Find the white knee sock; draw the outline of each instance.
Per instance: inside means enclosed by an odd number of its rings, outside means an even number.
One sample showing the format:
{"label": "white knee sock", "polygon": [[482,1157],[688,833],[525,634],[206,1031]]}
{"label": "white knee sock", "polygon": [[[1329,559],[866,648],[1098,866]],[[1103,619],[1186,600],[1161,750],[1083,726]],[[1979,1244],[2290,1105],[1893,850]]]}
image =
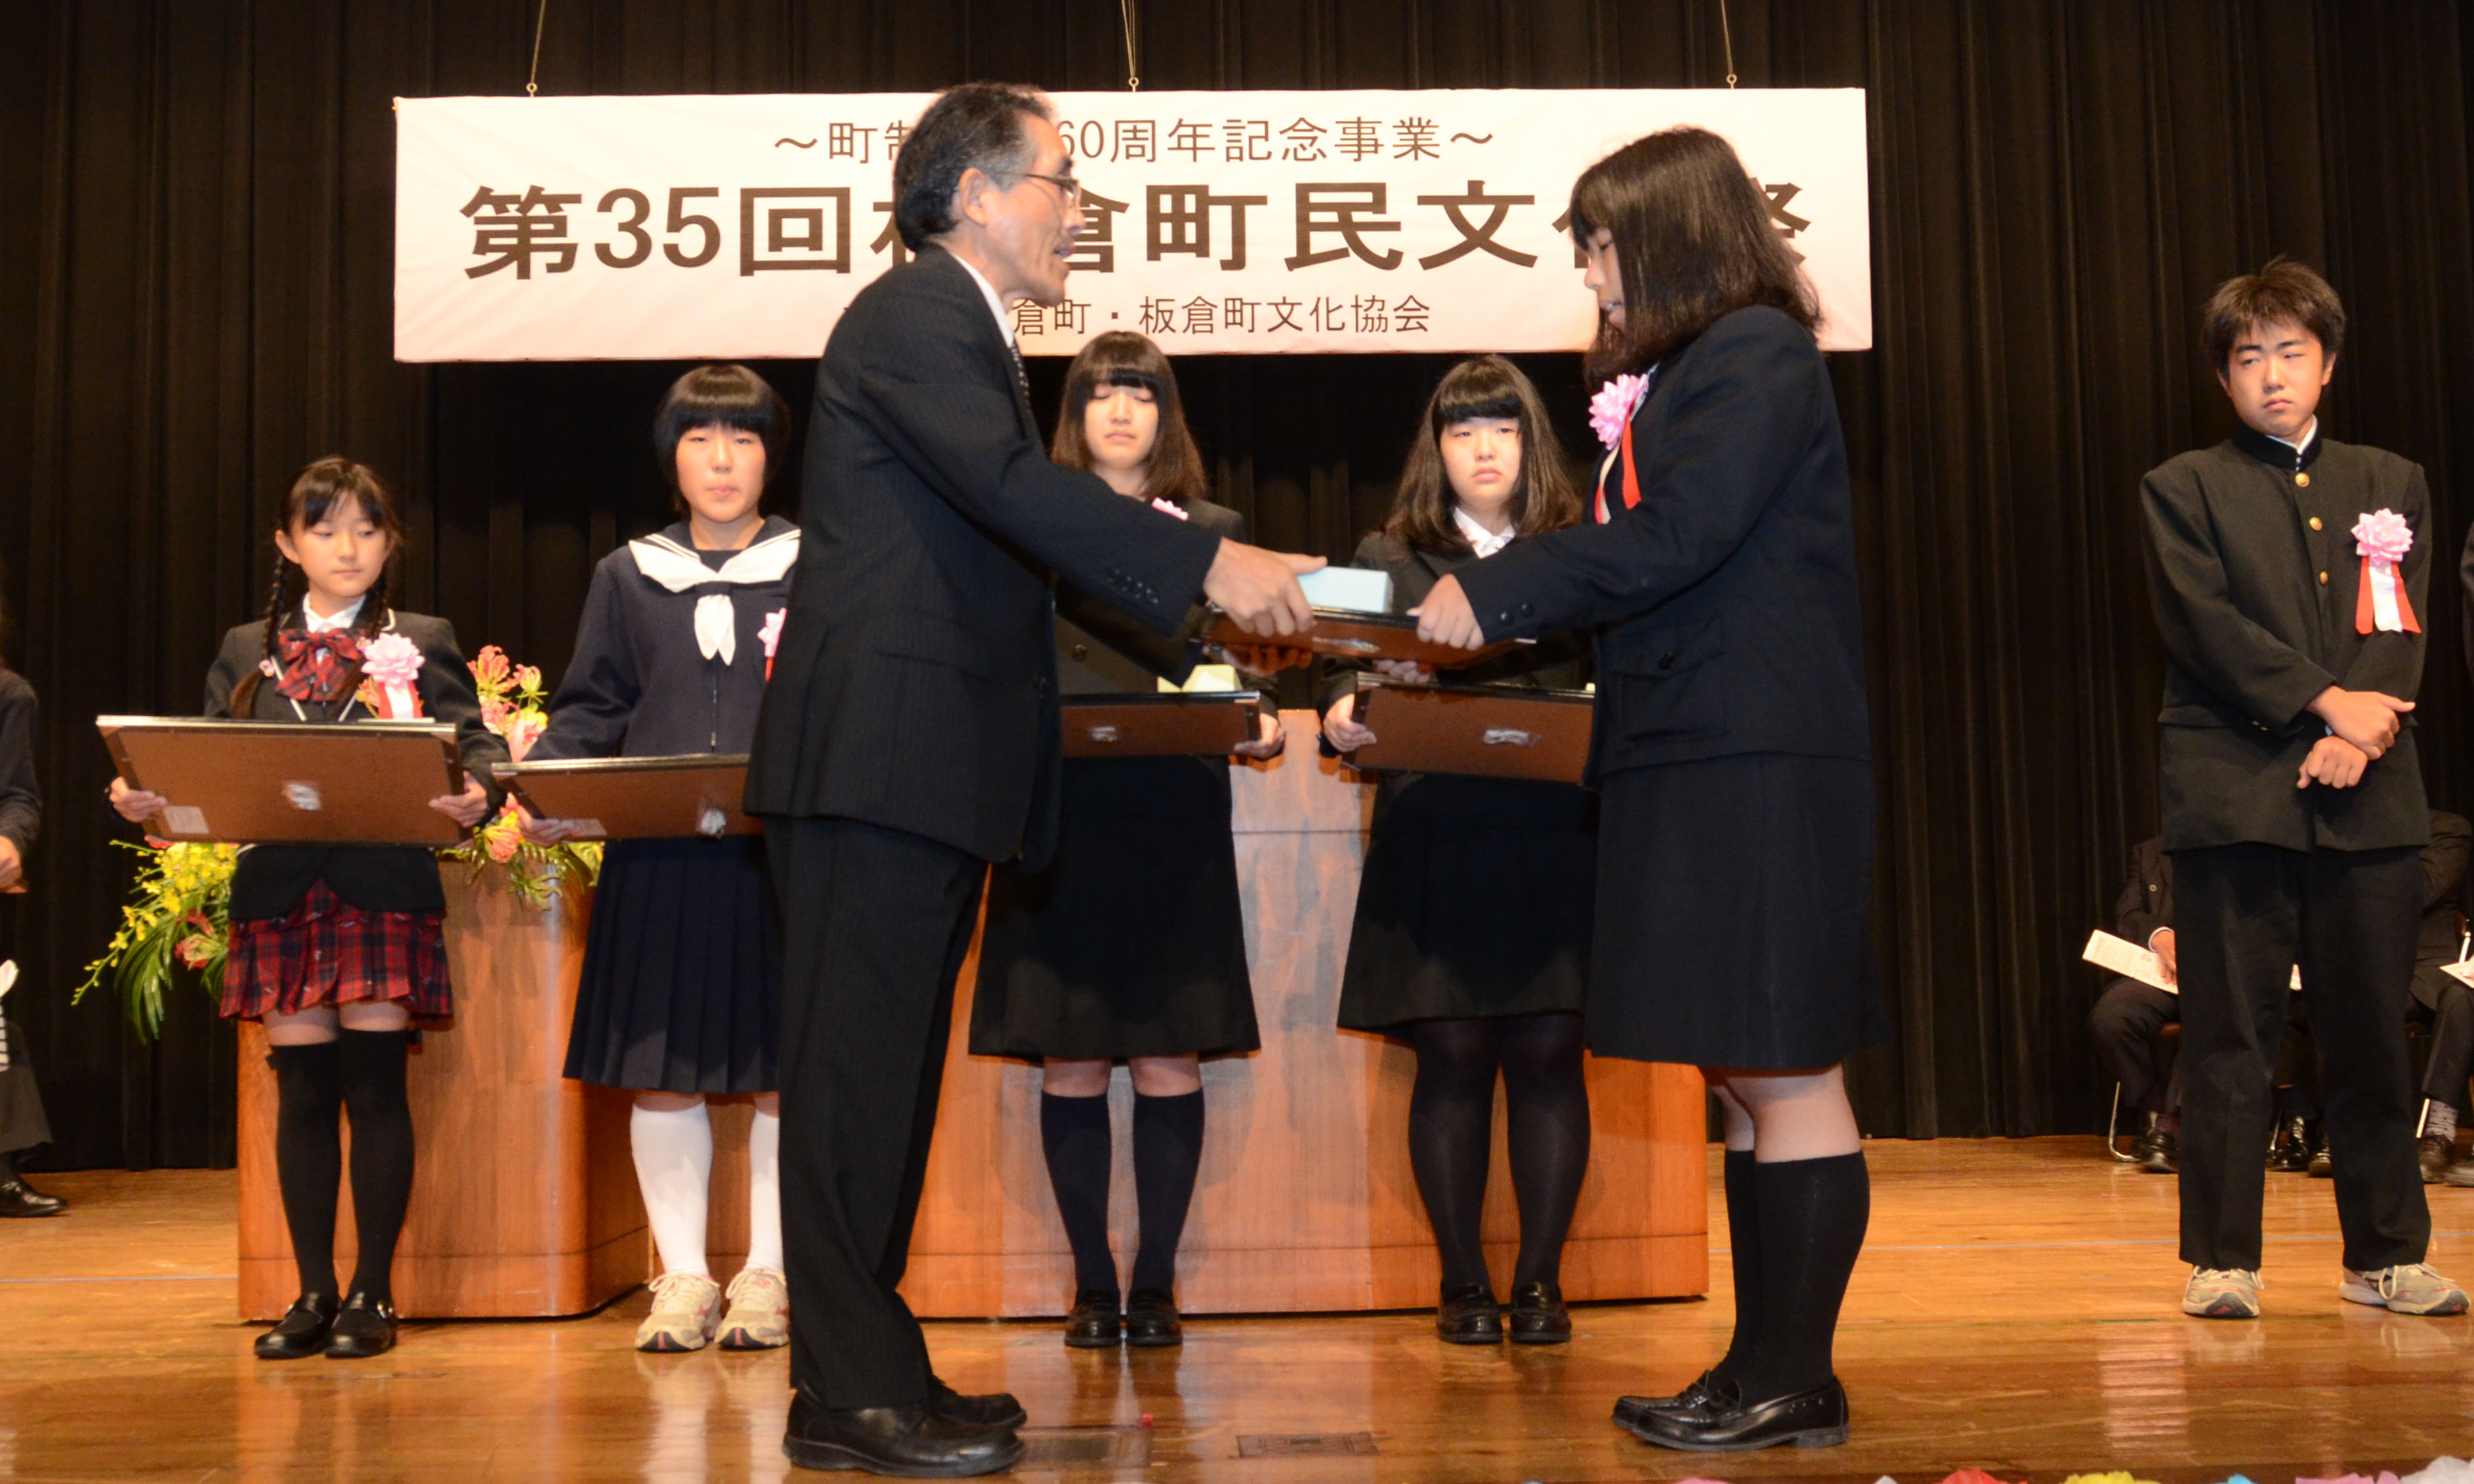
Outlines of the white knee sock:
{"label": "white knee sock", "polygon": [[706,1251],[708,1191],[712,1161],[712,1131],[706,1106],[701,1102],[684,1110],[659,1111],[636,1105],[631,1115],[631,1144],[643,1197],[662,1265],[667,1272],[709,1273]]}
{"label": "white knee sock", "polygon": [[749,1194],[750,1247],[745,1265],[781,1270],[784,1266],[779,1174],[780,1117],[759,1110],[755,1113],[749,1131]]}

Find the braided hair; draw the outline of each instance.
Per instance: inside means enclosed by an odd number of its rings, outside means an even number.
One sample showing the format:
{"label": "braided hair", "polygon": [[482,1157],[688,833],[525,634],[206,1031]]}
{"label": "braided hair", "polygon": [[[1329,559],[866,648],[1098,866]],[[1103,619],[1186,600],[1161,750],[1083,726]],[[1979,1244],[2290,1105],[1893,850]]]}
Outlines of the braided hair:
{"label": "braided hair", "polygon": [[[277,529],[287,534],[320,523],[349,502],[380,530],[388,539],[388,553],[376,583],[366,595],[353,628],[362,635],[374,635],[384,629],[391,616],[392,586],[406,535],[390,491],[376,471],[367,466],[340,456],[327,456],[309,463],[294,480],[279,512]],[[252,706],[259,678],[276,663],[278,634],[288,612],[302,603],[306,593],[306,574],[277,546],[266,611],[261,665],[236,685],[229,709],[233,716],[247,716]]]}

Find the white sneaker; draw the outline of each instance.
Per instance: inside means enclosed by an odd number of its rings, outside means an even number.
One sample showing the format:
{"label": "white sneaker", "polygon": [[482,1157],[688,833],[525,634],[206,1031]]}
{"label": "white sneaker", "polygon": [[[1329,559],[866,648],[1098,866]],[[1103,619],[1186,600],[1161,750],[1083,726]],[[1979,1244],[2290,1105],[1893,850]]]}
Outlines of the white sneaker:
{"label": "white sneaker", "polygon": [[2257,1270],[2228,1270],[2195,1267],[2182,1303],[2183,1311],[2191,1316],[2218,1319],[2257,1319],[2261,1313],[2259,1296],[2263,1281]]}
{"label": "white sneaker", "polygon": [[2428,1263],[2413,1263],[2368,1271],[2341,1270],[2341,1296],[2347,1301],[2410,1315],[2449,1316],[2464,1314],[2468,1307],[2467,1294],[2461,1286],[2438,1274]]}
{"label": "white sneaker", "polygon": [[786,1278],[780,1270],[763,1267],[745,1267],[728,1285],[729,1309],[719,1328],[718,1345],[725,1350],[761,1350],[783,1347],[788,1341],[788,1301]]}
{"label": "white sneaker", "polygon": [[722,1289],[706,1274],[673,1272],[654,1279],[649,1286],[654,1298],[654,1307],[637,1330],[636,1347],[639,1351],[656,1352],[681,1352],[701,1350],[711,1341],[720,1311]]}

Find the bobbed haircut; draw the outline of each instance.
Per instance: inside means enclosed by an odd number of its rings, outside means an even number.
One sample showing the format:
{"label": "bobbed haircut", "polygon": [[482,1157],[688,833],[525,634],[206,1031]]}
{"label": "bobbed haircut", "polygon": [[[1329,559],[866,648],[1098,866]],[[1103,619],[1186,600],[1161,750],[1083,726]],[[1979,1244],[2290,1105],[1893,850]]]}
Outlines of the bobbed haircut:
{"label": "bobbed haircut", "polygon": [[1578,524],[1582,510],[1566,457],[1534,384],[1516,365],[1499,355],[1488,354],[1462,361],[1446,372],[1432,394],[1408,454],[1384,533],[1413,547],[1437,552],[1466,551],[1471,547],[1453,516],[1456,501],[1441,453],[1441,438],[1453,424],[1472,420],[1517,419],[1522,459],[1509,507],[1518,535],[1528,537]]}
{"label": "bobbed haircut", "polygon": [[767,485],[785,451],[791,430],[790,413],[783,399],[762,376],[740,364],[713,364],[692,369],[672,384],[658,406],[653,417],[653,445],[659,467],[671,489],[673,509],[684,514],[686,505],[677,484],[676,453],[679,443],[691,430],[716,424],[757,435],[766,454]]}
{"label": "bobbed haircut", "polygon": [[1776,307],[1811,332],[1821,320],[1817,299],[1795,257],[1770,221],[1767,205],[1728,140],[1705,129],[1682,125],[1643,136],[1600,159],[1581,175],[1571,191],[1569,222],[1574,240],[1585,249],[1600,229],[1611,231],[1620,271],[1625,322],[1620,329],[1603,321],[1588,357],[1587,372],[1594,381],[1644,371],[1733,311],[1758,305]]}
{"label": "bobbed haircut", "polygon": [[2202,341],[2212,365],[2220,376],[2230,371],[2230,359],[2241,338],[2266,324],[2296,323],[2318,339],[2332,363],[2341,348],[2346,317],[2339,295],[2318,273],[2280,255],[2270,260],[2259,273],[2235,276],[2219,286],[2202,311]]}
{"label": "bobbed haircut", "polygon": [[1052,446],[1052,460],[1061,465],[1088,470],[1093,465],[1083,424],[1090,402],[1111,386],[1129,386],[1149,390],[1158,410],[1157,430],[1146,472],[1143,496],[1184,504],[1204,494],[1206,481],[1201,457],[1186,420],[1175,373],[1159,346],[1141,334],[1122,330],[1105,332],[1087,342],[1068,368],[1059,420]]}
{"label": "bobbed haircut", "polygon": [[963,175],[972,167],[1009,182],[1031,168],[1034,153],[1024,118],[1054,119],[1054,108],[1042,92],[1025,85],[984,82],[960,84],[939,93],[904,138],[893,164],[895,224],[903,244],[913,252],[956,227],[951,202]]}

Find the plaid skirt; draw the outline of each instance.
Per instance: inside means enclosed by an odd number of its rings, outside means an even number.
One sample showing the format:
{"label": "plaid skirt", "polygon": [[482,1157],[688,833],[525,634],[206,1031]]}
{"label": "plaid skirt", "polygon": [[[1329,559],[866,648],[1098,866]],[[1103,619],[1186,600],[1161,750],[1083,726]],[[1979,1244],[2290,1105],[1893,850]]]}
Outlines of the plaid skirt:
{"label": "plaid skirt", "polygon": [[281,918],[231,921],[220,1012],[226,1017],[255,1019],[271,1013],[290,1015],[308,1008],[368,1000],[401,1000],[417,1019],[446,1019],[453,1015],[441,912],[378,912],[343,902],[323,881],[316,881],[294,909]]}

